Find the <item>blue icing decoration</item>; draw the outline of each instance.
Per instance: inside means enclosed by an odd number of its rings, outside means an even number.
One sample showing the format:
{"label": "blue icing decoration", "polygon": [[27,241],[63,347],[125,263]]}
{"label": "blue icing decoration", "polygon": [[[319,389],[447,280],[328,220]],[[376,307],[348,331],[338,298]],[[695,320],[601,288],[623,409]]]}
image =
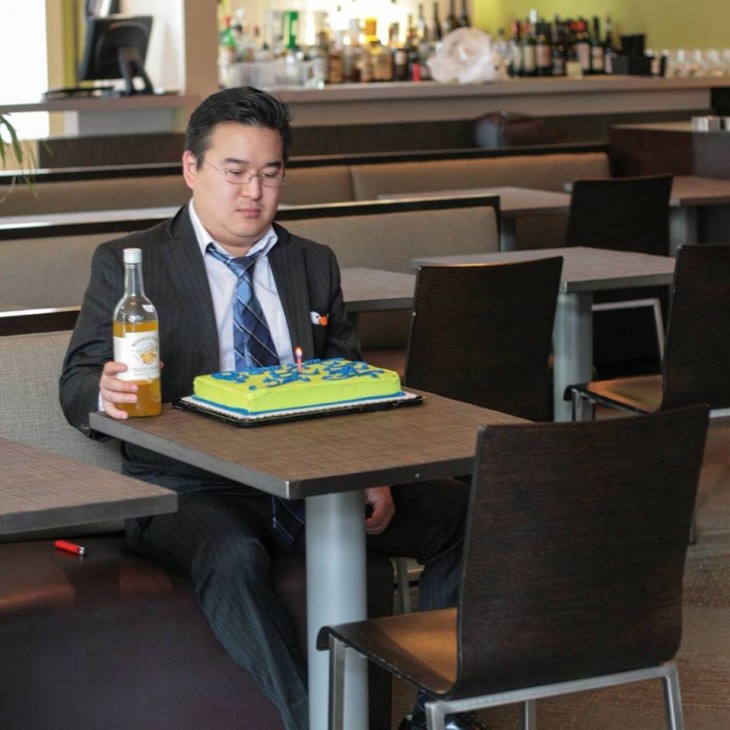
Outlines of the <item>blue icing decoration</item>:
{"label": "blue icing decoration", "polygon": [[[321,376],[323,380],[337,381],[366,376],[375,379],[385,371],[373,368],[363,361],[349,361],[342,358],[335,358],[324,362],[320,359],[314,359],[305,361],[301,364],[306,371],[300,373],[296,364],[281,365],[264,367],[254,367],[240,371],[219,371],[211,374],[214,379],[232,382],[238,384],[244,384],[253,376],[262,375],[262,387],[271,388],[298,381],[310,383],[313,377]],[[252,391],[256,390],[261,386],[251,383],[248,389]]]}

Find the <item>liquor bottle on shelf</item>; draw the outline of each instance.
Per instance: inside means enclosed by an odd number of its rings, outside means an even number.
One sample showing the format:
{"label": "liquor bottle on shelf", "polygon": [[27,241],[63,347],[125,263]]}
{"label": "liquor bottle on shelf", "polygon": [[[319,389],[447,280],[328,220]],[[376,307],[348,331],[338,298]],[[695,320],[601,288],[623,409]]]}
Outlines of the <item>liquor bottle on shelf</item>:
{"label": "liquor bottle on shelf", "polygon": [[536,50],[537,43],[532,24],[528,20],[523,23],[522,36],[522,76],[530,77],[537,75]]}
{"label": "liquor bottle on shelf", "polygon": [[417,82],[422,80],[422,71],[416,25],[414,24],[412,14],[407,14],[407,28],[406,39],[404,48],[406,56],[406,61],[407,65],[406,76],[407,80]]}
{"label": "liquor bottle on shelf", "polygon": [[331,85],[343,83],[344,79],[343,72],[343,30],[338,30],[333,32],[332,40],[329,47],[327,63],[327,83]]}
{"label": "liquor bottle on shelf", "polygon": [[510,48],[511,50],[508,71],[509,76],[514,77],[518,77],[523,75],[523,48],[521,30],[521,25],[518,19],[512,20]]}
{"label": "liquor bottle on shelf", "polygon": [[418,6],[418,13],[416,23],[416,37],[419,43],[424,40],[428,41],[430,35],[426,19],[424,13],[424,6],[421,2]]}
{"label": "liquor bottle on shelf", "polygon": [[394,81],[409,81],[409,62],[407,44],[401,41],[400,27],[398,23],[392,23],[389,27],[389,44],[393,52],[394,66]]}
{"label": "liquor bottle on shelf", "polygon": [[459,20],[456,14],[455,4],[455,0],[449,0],[449,8],[447,16],[444,22],[444,35],[454,30],[460,26]]}
{"label": "liquor bottle on shelf", "polygon": [[418,10],[418,16],[416,28],[417,42],[417,47],[419,59],[420,77],[421,80],[431,80],[431,75],[427,62],[433,51],[434,47],[431,38],[431,33],[425,18],[423,5],[419,3]]}
{"label": "liquor bottle on shelf", "polygon": [[591,74],[605,74],[605,49],[600,36],[600,21],[598,17],[594,15],[592,31],[590,35],[591,59]]}
{"label": "liquor bottle on shelf", "polygon": [[393,80],[393,54],[390,48],[382,44],[377,33],[377,19],[373,17],[365,19],[365,32],[366,42],[372,68],[372,80],[375,81],[389,82]]}
{"label": "liquor bottle on shelf", "polygon": [[535,54],[536,52],[536,71],[538,76],[551,76],[553,63],[552,54],[551,37],[549,28],[549,24],[542,19],[537,25]]}
{"label": "liquor bottle on shelf", "polygon": [[124,294],[114,309],[113,318],[113,338],[114,360],[127,365],[127,370],[116,376],[121,380],[137,384],[137,403],[116,404],[118,409],[125,411],[130,417],[157,416],[161,411],[159,332],[157,312],[151,301],[145,296],[142,272],[142,253],[140,248],[127,248],[123,253],[125,274],[124,281]]}
{"label": "liquor bottle on shelf", "polygon": [[467,0],[461,0],[461,6],[460,13],[458,18],[460,27],[470,27],[471,23],[467,7]]}
{"label": "liquor bottle on shelf", "polygon": [[566,75],[566,60],[567,52],[564,26],[556,15],[552,29],[552,76],[557,77],[561,77]]}
{"label": "liquor bottle on shelf", "polygon": [[360,29],[359,26],[359,19],[355,18],[349,20],[349,30],[344,42],[342,54],[343,81],[346,83],[360,82],[361,63],[362,49],[359,42]]}
{"label": "liquor bottle on shelf", "polygon": [[574,46],[578,63],[583,74],[590,74],[591,70],[591,51],[589,35],[586,22],[583,18],[579,18],[576,24],[576,32]]}
{"label": "liquor bottle on shelf", "polygon": [[231,67],[237,60],[237,46],[236,37],[232,25],[231,16],[225,15],[222,20],[222,26],[219,33],[218,56],[218,79],[220,87],[226,87],[231,85]]}
{"label": "liquor bottle on shelf", "polygon": [[613,27],[610,14],[606,16],[604,27],[605,29],[605,35],[603,43],[604,53],[604,72],[607,74],[613,74],[613,61],[616,51],[614,44],[613,31]]}
{"label": "liquor bottle on shelf", "polygon": [[443,31],[439,16],[439,6],[438,2],[434,2],[433,5],[431,36],[434,43],[439,44],[443,37]]}

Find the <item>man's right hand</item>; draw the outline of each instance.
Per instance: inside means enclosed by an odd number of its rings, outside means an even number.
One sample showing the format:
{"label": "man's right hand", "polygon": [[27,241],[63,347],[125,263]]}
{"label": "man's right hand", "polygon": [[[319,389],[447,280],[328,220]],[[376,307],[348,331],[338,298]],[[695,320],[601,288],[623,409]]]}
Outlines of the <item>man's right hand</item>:
{"label": "man's right hand", "polygon": [[128,418],[128,414],[116,406],[120,403],[137,403],[137,384],[121,380],[116,375],[127,370],[127,365],[120,362],[110,361],[105,364],[102,373],[99,384],[102,408],[110,417],[123,420]]}

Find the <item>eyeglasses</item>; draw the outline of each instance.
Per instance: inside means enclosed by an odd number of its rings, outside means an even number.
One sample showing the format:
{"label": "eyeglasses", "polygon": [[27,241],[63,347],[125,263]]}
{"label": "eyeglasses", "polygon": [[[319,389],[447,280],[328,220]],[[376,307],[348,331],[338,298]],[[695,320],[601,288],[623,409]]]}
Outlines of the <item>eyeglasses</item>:
{"label": "eyeglasses", "polygon": [[240,186],[249,184],[257,177],[263,187],[278,188],[283,186],[285,182],[285,173],[283,169],[279,169],[274,172],[269,172],[257,173],[244,169],[237,169],[233,168],[221,169],[209,162],[203,157],[199,157],[200,160],[224,175],[225,180],[230,184]]}

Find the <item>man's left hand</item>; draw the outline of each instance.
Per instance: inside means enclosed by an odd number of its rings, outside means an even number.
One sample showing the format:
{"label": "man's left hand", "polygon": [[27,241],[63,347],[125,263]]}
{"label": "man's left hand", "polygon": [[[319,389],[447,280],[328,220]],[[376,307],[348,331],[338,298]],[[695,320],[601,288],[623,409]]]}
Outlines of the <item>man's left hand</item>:
{"label": "man's left hand", "polygon": [[365,490],[366,500],[367,504],[372,508],[372,513],[365,519],[366,533],[376,535],[382,533],[388,526],[395,512],[395,508],[389,486],[369,488]]}

